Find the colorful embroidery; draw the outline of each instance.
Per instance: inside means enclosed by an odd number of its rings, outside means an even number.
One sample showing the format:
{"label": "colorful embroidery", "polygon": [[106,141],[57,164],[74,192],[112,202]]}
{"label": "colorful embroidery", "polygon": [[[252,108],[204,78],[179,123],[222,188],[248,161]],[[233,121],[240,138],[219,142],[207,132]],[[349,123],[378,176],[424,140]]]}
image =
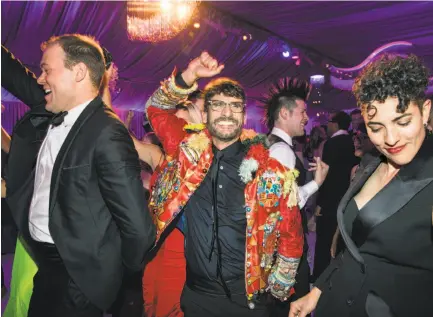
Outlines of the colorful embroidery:
{"label": "colorful embroidery", "polygon": [[194,134],[185,141],[180,144],[181,151],[185,154],[189,161],[196,165],[199,161],[202,153],[207,149],[210,143],[209,139],[205,133],[197,133],[199,134]]}
{"label": "colorful embroidery", "polygon": [[296,206],[298,203],[298,187],[296,181],[296,179],[299,175],[299,171],[295,169],[291,170],[289,170],[284,173],[284,186],[283,191],[284,197],[288,197],[286,196],[289,195],[289,199],[287,201],[287,206],[290,207]]}
{"label": "colorful embroidery", "polygon": [[282,193],[282,189],[281,180],[279,176],[274,172],[270,171],[266,171],[263,175],[259,180],[258,189],[258,194],[259,202],[260,206],[269,208],[278,206],[279,202],[279,198],[281,197]]}
{"label": "colorful embroidery", "polygon": [[205,127],[206,126],[202,123],[191,123],[184,126],[183,130],[189,132],[198,132],[202,131]]}
{"label": "colorful embroidery", "polygon": [[271,273],[268,278],[269,286],[268,288],[271,292],[273,296],[282,300],[287,300],[288,295],[295,283],[296,274],[300,259],[296,258],[287,258],[279,254],[278,256],[276,264],[273,268]]}
{"label": "colorful embroidery", "polygon": [[178,175],[178,167],[177,161],[170,161],[159,174],[157,179],[155,183],[154,189],[152,195],[151,205],[158,206],[162,206],[163,203],[168,199],[169,195],[172,191],[176,192],[179,190],[180,182]]}
{"label": "colorful embroidery", "polygon": [[205,133],[200,133],[192,135],[190,138],[188,138],[186,145],[195,151],[201,154],[204,150],[208,148],[210,141],[208,137],[207,137]]}

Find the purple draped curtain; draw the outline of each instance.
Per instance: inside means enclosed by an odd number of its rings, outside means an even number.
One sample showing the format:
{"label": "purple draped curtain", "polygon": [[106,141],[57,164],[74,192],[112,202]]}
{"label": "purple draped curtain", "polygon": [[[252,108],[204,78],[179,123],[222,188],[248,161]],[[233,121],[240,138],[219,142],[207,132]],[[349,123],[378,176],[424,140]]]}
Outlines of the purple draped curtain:
{"label": "purple draped curtain", "polygon": [[[201,25],[200,30],[189,27],[172,40],[160,43],[147,43],[128,40],[126,32],[126,1],[1,1],[1,41],[36,74],[40,73],[38,66],[41,58],[40,44],[53,35],[72,33],[90,34],[111,52],[119,69],[119,78],[116,89],[113,93],[113,105],[118,109],[130,109],[143,112],[145,102],[162,80],[170,74],[176,65],[181,71],[192,58],[207,50],[227,66],[221,75],[236,79],[246,88],[249,108],[256,98],[266,92],[271,82],[284,76],[299,76],[306,79],[311,75],[319,73],[328,74],[325,65],[329,63],[342,67],[355,65],[362,61],[375,49],[384,44],[398,40],[409,41],[414,44],[414,52],[425,59],[428,66],[433,69],[433,30],[432,26],[433,2],[369,2],[349,1],[343,2],[221,1],[201,2],[198,12],[192,22],[198,21]],[[355,107],[354,99],[350,92],[333,89],[326,83],[323,87],[323,99],[320,106],[309,105],[309,117],[314,117],[318,112],[329,109],[346,109]],[[302,62],[297,66],[293,60],[281,57],[284,41],[292,48],[300,48]],[[131,124],[138,134],[142,128],[138,115]],[[257,111],[253,110],[255,116],[250,116],[247,125],[261,125],[250,120],[261,120]],[[17,100],[2,91],[2,102],[6,104]],[[243,41],[242,34],[251,34],[253,40]],[[15,121],[18,115],[12,115],[6,124]],[[207,82],[203,80],[201,87]]]}

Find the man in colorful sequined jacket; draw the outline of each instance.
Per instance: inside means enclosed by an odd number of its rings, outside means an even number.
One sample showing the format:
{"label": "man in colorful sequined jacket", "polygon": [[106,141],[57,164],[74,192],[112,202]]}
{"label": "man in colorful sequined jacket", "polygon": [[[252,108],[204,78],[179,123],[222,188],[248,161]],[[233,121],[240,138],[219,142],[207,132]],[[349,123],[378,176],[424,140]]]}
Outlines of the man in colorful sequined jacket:
{"label": "man in colorful sequined jacket", "polygon": [[183,213],[185,220],[185,253],[187,265],[187,278],[181,300],[181,306],[186,317],[219,316],[233,316],[264,317],[269,315],[265,293],[267,291],[281,300],[286,300],[293,292],[296,272],[303,249],[303,234],[296,190],[296,170],[286,170],[276,159],[270,158],[265,136],[257,135],[254,131],[242,129],[245,118],[245,93],[241,86],[233,80],[222,78],[211,81],[206,87],[204,93],[205,103],[204,126],[194,125],[180,127],[175,116],[175,105],[197,88],[196,80],[216,76],[225,67],[205,52],[190,63],[185,71],[178,75],[172,74],[151,97],[146,106],[148,119],[166,151],[167,163],[163,166],[153,189],[150,206],[157,224],[157,240],[173,227]]}

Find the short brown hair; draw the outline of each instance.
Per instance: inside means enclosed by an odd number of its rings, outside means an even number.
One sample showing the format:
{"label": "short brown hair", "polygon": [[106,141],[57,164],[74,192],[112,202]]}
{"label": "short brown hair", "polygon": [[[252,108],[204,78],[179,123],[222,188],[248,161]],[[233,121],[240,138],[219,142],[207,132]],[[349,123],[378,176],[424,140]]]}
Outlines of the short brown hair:
{"label": "short brown hair", "polygon": [[49,40],[41,44],[41,50],[44,51],[49,47],[56,45],[60,45],[66,55],[64,63],[65,67],[69,69],[81,62],[85,64],[89,70],[90,78],[92,83],[95,88],[99,89],[105,72],[105,62],[102,49],[98,42],[93,37],[79,34],[68,34],[64,35],[51,37]]}
{"label": "short brown hair", "polygon": [[245,91],[241,85],[237,81],[227,78],[221,77],[223,78],[218,78],[213,80],[207,84],[205,88],[203,93],[205,102],[204,107],[205,105],[205,111],[207,111],[209,106],[210,101],[213,96],[221,94],[228,97],[232,97],[241,99],[245,104],[246,98]]}

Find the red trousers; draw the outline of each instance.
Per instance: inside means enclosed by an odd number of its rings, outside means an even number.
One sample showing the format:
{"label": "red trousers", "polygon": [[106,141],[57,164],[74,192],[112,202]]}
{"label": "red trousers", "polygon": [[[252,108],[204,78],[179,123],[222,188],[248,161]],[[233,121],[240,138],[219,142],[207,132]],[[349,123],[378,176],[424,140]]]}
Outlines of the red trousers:
{"label": "red trousers", "polygon": [[180,307],[180,298],[186,278],[186,263],[184,253],[184,236],[178,229],[174,229],[165,240],[154,259],[146,266],[143,277],[143,292],[145,316],[150,317],[184,317]]}

